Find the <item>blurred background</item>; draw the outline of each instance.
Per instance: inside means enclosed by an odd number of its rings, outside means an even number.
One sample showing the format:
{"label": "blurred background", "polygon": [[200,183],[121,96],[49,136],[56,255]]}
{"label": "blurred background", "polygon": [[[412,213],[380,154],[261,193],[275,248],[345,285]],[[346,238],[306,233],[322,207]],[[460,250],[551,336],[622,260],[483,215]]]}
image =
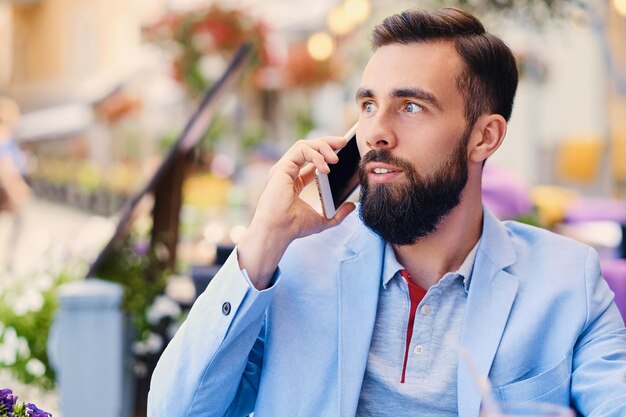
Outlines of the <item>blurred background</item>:
{"label": "blurred background", "polygon": [[[502,219],[516,219],[556,231],[594,246],[602,256],[604,273],[617,294],[620,309],[626,301],[626,269],[622,242],[626,215],[626,0],[458,0],[454,1],[302,0],[0,0],[0,388],[6,387],[57,416],[73,417],[72,405],[90,399],[89,389],[111,389],[118,400],[103,416],[145,416],[145,394],[154,363],[200,291],[204,289],[247,225],[269,168],[295,140],[325,134],[342,135],[358,118],[353,96],[370,53],[369,33],[385,16],[413,7],[461,6],[479,15],[488,30],[501,36],[517,54],[521,80],[506,142],[484,168],[485,204]],[[78,306],[108,310],[122,325],[111,338],[105,336],[106,318],[80,332]],[[220,85],[220,80],[242,44],[250,45],[239,68]],[[91,360],[90,343],[102,348],[112,341],[113,362]],[[103,377],[81,384],[80,375],[103,375],[97,366],[120,369],[112,381]],[[87,291],[88,303],[76,302],[85,281],[116,285]],[[196,113],[199,117],[191,139],[182,132]],[[316,190],[306,189],[303,197],[318,207]],[[68,345],[81,346],[67,361]],[[206,92],[217,85],[224,87],[207,99]]]}

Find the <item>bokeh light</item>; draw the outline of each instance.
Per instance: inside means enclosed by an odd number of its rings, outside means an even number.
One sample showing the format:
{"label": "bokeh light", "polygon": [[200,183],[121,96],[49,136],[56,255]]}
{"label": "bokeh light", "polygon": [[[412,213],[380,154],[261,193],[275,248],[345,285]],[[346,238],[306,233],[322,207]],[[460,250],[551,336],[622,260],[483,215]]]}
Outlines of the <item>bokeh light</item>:
{"label": "bokeh light", "polygon": [[335,43],[332,37],[328,33],[322,32],[318,32],[311,35],[307,43],[307,49],[312,58],[319,61],[323,61],[329,59],[332,55],[335,49]]}
{"label": "bokeh light", "polygon": [[354,29],[355,25],[355,21],[344,4],[340,4],[331,10],[327,18],[327,25],[329,30],[334,34],[340,36],[346,35]]}
{"label": "bokeh light", "polygon": [[626,0],[613,0],[613,5],[618,14],[622,16],[626,16]]}
{"label": "bokeh light", "polygon": [[344,7],[345,14],[351,18],[355,24],[359,24],[365,21],[369,17],[371,10],[370,4],[368,0],[346,0]]}

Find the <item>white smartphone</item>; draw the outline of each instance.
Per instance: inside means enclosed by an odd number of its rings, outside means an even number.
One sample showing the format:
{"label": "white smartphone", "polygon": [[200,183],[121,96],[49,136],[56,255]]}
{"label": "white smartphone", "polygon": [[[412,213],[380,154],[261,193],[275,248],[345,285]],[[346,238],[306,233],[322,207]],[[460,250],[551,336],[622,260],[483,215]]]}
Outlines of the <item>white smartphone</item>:
{"label": "white smartphone", "polygon": [[348,198],[352,194],[359,184],[359,166],[360,156],[356,139],[356,124],[343,136],[348,139],[346,146],[337,152],[339,159],[336,164],[329,164],[330,171],[327,175],[316,170],[316,182],[320,198],[323,211],[326,218],[330,219],[335,215],[336,211]]}

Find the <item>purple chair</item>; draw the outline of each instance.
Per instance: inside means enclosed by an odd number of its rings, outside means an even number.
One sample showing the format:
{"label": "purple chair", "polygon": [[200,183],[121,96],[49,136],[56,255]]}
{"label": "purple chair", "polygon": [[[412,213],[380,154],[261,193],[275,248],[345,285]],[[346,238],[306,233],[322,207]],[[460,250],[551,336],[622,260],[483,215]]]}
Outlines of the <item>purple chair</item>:
{"label": "purple chair", "polygon": [[602,274],[611,289],[615,294],[615,302],[624,320],[626,321],[626,259],[601,259],[601,268]]}
{"label": "purple chair", "polygon": [[482,194],[484,203],[499,219],[512,219],[532,213],[533,205],[530,196],[530,190],[527,184],[524,180],[509,169],[497,166],[493,166],[488,163],[483,169],[482,182]]}
{"label": "purple chair", "polygon": [[625,242],[626,232],[626,200],[621,199],[599,198],[588,198],[574,201],[565,214],[565,222],[571,224],[582,223],[592,221],[611,221],[621,225],[622,235],[621,251],[620,256],[626,259],[626,246]]}
{"label": "purple chair", "polygon": [[573,223],[585,221],[613,221],[622,224],[626,224],[626,201],[618,199],[598,198],[583,198],[573,202],[566,212],[565,217],[565,221],[569,223]]}

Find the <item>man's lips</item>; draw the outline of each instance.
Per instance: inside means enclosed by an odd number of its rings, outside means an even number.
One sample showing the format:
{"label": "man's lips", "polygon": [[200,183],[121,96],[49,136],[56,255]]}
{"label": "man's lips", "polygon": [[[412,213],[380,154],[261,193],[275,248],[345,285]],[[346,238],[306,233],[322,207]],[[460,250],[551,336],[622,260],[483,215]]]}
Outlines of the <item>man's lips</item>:
{"label": "man's lips", "polygon": [[370,183],[386,183],[391,181],[403,173],[403,170],[395,166],[383,163],[377,162],[371,162],[366,165],[366,171],[368,174],[368,179]]}
{"label": "man's lips", "polygon": [[369,173],[384,174],[389,173],[402,172],[402,169],[396,166],[379,162],[371,162],[366,164],[366,171]]}

